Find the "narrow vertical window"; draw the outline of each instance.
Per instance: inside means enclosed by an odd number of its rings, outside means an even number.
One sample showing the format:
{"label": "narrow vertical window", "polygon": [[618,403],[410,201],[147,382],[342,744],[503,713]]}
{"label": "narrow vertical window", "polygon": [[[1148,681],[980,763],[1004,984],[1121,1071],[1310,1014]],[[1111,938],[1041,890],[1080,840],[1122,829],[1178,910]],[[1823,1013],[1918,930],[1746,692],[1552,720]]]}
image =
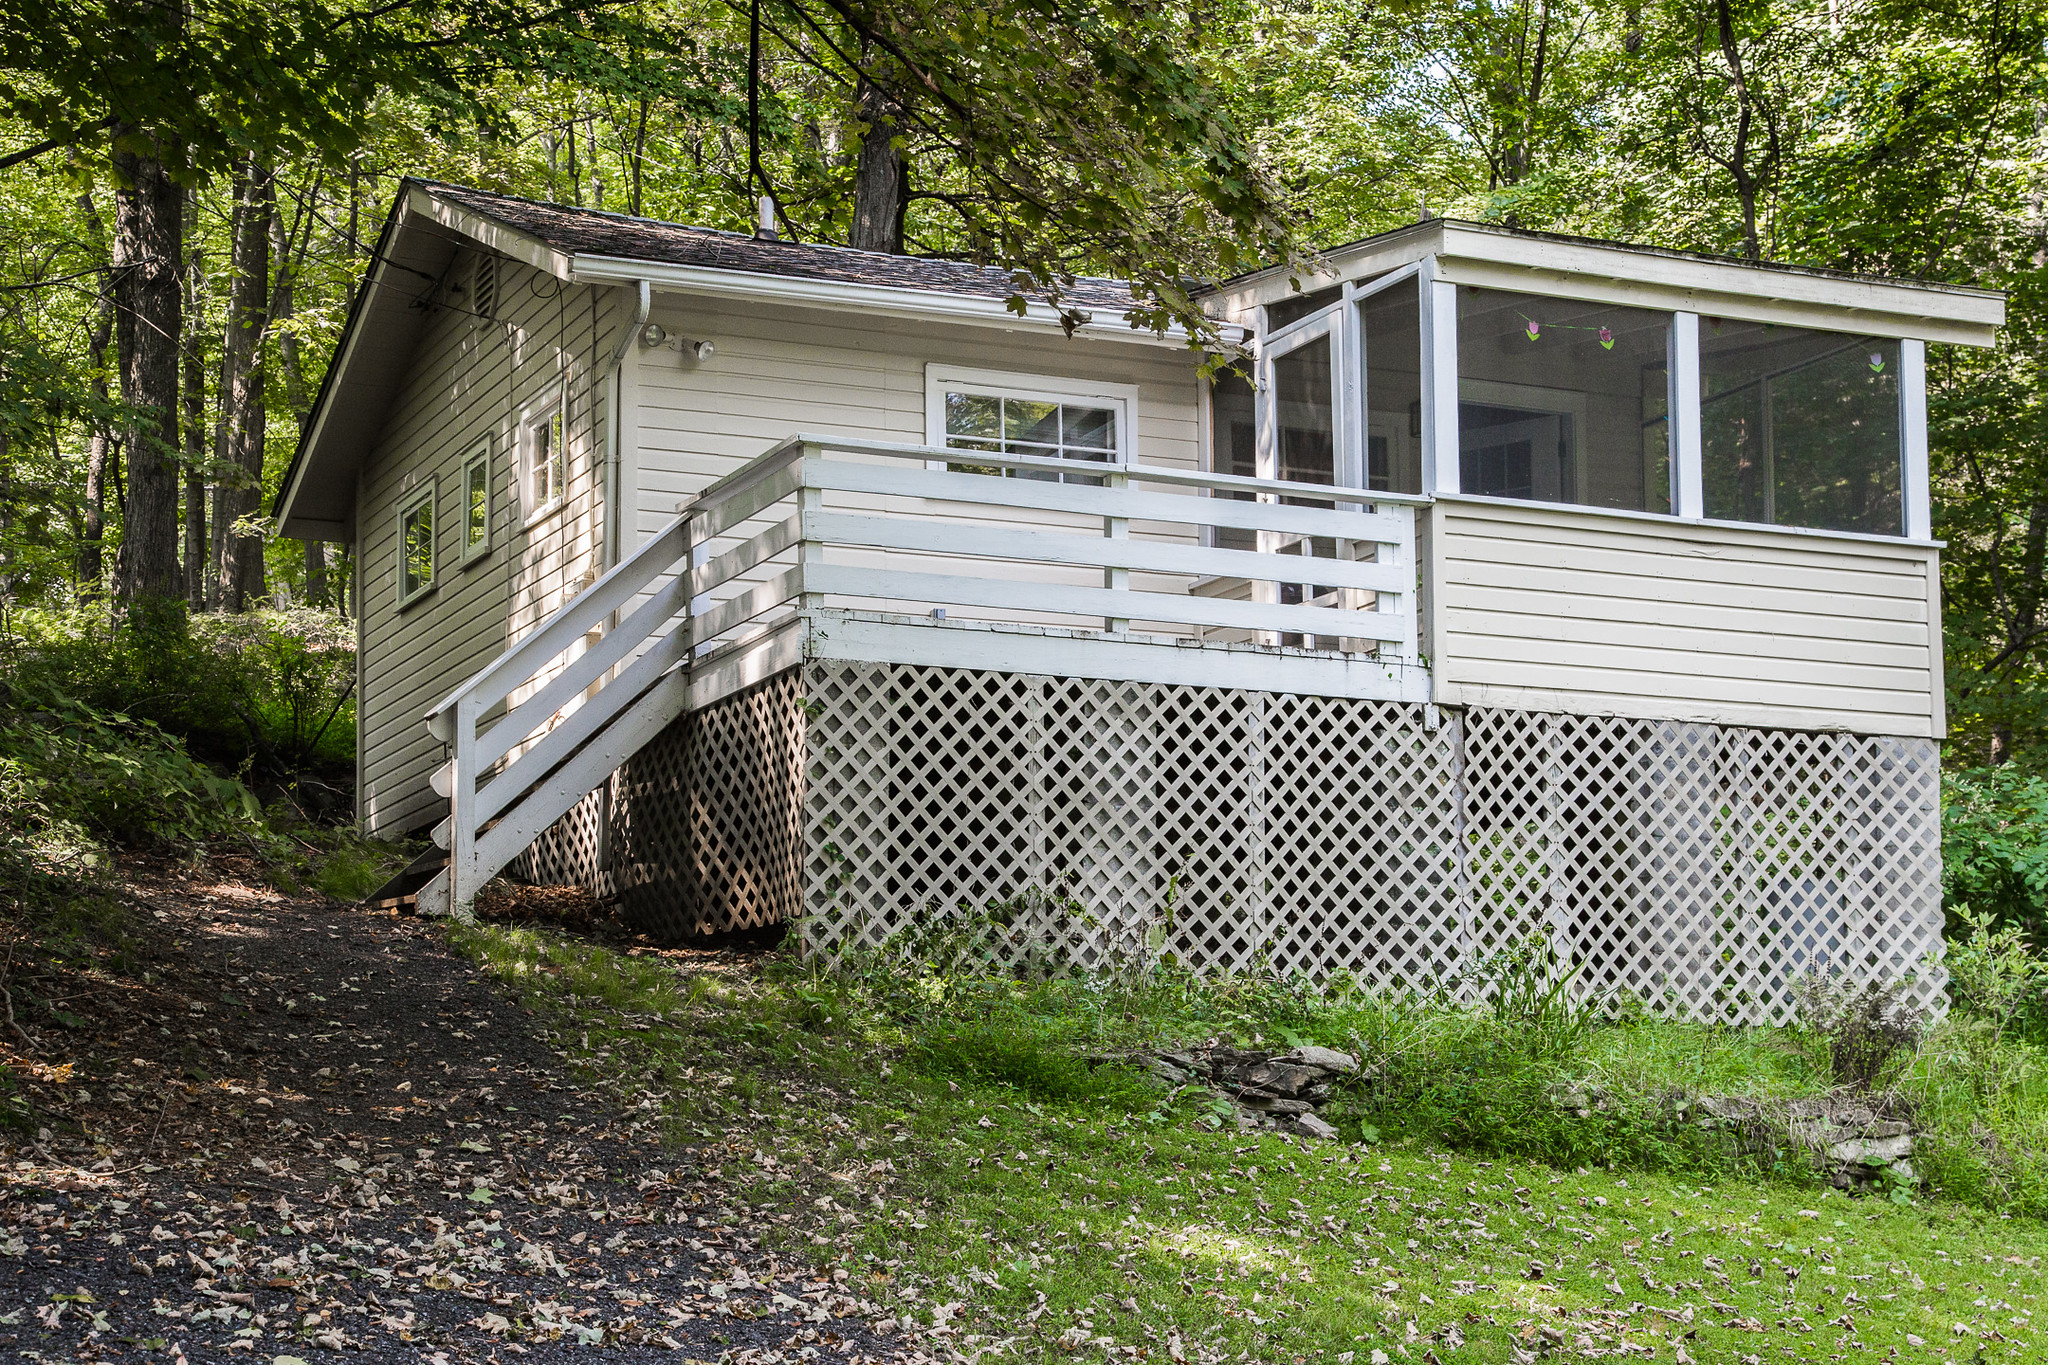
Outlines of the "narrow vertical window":
{"label": "narrow vertical window", "polygon": [[487,440],[478,444],[466,458],[463,475],[464,559],[469,560],[487,552],[490,542],[489,457],[490,446]]}
{"label": "narrow vertical window", "polygon": [[[1236,369],[1219,372],[1211,385],[1211,467],[1213,472],[1245,478],[1257,478],[1257,396],[1250,381]],[[1257,532],[1243,528],[1219,527],[1213,529],[1213,543],[1220,548],[1247,550],[1257,549]],[[1241,501],[1256,501],[1251,492],[1225,492],[1216,496]]]}
{"label": "narrow vertical window", "polygon": [[557,397],[529,418],[527,426],[527,480],[530,503],[525,516],[530,520],[560,506],[566,497],[568,477],[568,445],[564,399]]}
{"label": "narrow vertical window", "polygon": [[435,575],[434,517],[435,513],[435,483],[431,480],[412,491],[400,505],[399,526],[398,599],[402,606],[420,597],[433,587]]}

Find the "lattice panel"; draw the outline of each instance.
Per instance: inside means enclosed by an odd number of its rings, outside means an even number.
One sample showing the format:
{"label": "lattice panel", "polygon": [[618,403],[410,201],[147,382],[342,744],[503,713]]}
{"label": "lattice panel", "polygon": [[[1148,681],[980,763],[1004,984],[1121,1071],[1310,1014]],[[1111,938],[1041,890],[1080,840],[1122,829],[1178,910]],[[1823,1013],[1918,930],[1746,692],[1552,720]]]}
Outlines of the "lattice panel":
{"label": "lattice panel", "polygon": [[625,918],[666,941],[795,920],[802,908],[799,850],[803,728],[798,674],[791,672],[678,719],[545,833],[508,869],[516,877],[539,884],[583,885],[602,897],[616,895]]}
{"label": "lattice panel", "polygon": [[1202,969],[1262,969],[1319,978],[1346,971],[1381,989],[1427,986],[1531,936],[1545,937],[1581,992],[1636,996],[1664,1013],[1748,1023],[1789,1019],[1793,983],[1815,967],[1866,979],[1914,976],[1918,1003],[1941,1008],[1940,938],[1937,750],[1934,742],[1487,710],[1442,715],[1418,705],[883,664],[814,662],[805,666],[804,933],[827,956],[992,910],[994,951],[1021,966],[1036,958],[1085,967],[1149,946]]}
{"label": "lattice panel", "polygon": [[609,818],[616,813],[615,793],[610,783],[589,793],[506,867],[507,875],[536,885],[582,885],[601,897],[614,890],[608,872]]}
{"label": "lattice panel", "polygon": [[792,671],[675,720],[659,738],[631,758],[620,775],[621,800],[614,828],[614,871],[622,913],[655,936],[671,940],[794,920],[801,912],[799,839],[803,728],[798,674]]}

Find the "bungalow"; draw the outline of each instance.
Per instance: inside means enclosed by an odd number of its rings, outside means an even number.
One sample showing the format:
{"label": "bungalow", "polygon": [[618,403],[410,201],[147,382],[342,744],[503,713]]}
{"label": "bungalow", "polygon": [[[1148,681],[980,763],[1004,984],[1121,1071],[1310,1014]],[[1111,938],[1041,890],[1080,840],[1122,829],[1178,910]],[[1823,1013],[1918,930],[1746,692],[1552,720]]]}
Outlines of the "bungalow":
{"label": "bungalow", "polygon": [[1309,282],[1270,269],[1216,285],[1204,305],[1247,338],[1251,371],[1207,378],[1184,339],[1128,329],[1120,284],[1081,280],[1067,302],[1093,315],[1070,335],[1042,303],[1016,315],[1003,272],[668,224],[412,180],[401,188],[276,509],[284,535],[352,542],[359,567],[359,818],[375,835],[433,832],[447,862],[418,893],[424,909],[459,910],[498,872],[588,885],[663,936],[789,921],[823,955],[968,917],[1014,960],[1168,953],[1197,969],[1264,969],[1410,988],[1536,935],[1575,968],[1574,990],[1631,993],[1662,1011],[1723,1020],[1784,1020],[1796,977],[1819,967],[1941,995],[1937,744],[1944,731],[1937,544],[1929,537],[1924,344],[1989,345],[2004,316],[2001,295],[1430,220],[1329,252]]}

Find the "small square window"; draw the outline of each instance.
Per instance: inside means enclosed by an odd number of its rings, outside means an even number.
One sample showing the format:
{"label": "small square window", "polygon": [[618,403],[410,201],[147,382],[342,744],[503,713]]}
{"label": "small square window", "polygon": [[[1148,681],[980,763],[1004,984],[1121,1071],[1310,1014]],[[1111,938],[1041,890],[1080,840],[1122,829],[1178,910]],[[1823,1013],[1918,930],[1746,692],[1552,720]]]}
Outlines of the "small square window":
{"label": "small square window", "polygon": [[559,506],[565,498],[568,475],[568,457],[566,423],[563,401],[558,398],[533,417],[528,425],[528,474],[530,498],[529,520]]}
{"label": "small square window", "polygon": [[490,544],[490,511],[489,480],[490,476],[489,441],[480,442],[466,458],[463,470],[464,560],[474,559],[488,551]]}
{"label": "small square window", "polygon": [[434,519],[435,515],[435,482],[429,479],[425,484],[409,493],[400,505],[399,520],[399,555],[397,569],[398,602],[403,606],[432,590],[435,579]]}

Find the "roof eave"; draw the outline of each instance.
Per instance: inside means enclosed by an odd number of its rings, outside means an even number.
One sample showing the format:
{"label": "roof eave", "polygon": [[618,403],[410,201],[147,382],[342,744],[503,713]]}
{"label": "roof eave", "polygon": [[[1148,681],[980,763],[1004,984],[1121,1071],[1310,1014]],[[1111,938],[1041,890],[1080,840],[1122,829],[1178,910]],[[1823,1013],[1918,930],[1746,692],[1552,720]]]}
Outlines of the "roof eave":
{"label": "roof eave", "polygon": [[[758,300],[801,306],[840,308],[876,315],[957,322],[1016,330],[1060,330],[1063,324],[1057,312],[1046,305],[1028,306],[1020,315],[1003,300],[980,296],[651,261],[625,257],[579,254],[573,258],[568,278],[577,283],[621,285],[645,280],[661,291]],[[1184,328],[1173,327],[1161,332],[1091,319],[1075,329],[1078,335],[1187,349],[1188,336]]]}
{"label": "roof eave", "polygon": [[387,250],[400,229],[410,202],[409,182],[401,182],[400,191],[371,251],[372,264],[355,293],[334,355],[326,371],[271,510],[280,534],[291,538],[345,541],[352,538],[352,520],[300,516],[295,509],[307,473],[325,437],[335,392],[342,387],[362,332],[362,323],[374,293],[392,268]]}

